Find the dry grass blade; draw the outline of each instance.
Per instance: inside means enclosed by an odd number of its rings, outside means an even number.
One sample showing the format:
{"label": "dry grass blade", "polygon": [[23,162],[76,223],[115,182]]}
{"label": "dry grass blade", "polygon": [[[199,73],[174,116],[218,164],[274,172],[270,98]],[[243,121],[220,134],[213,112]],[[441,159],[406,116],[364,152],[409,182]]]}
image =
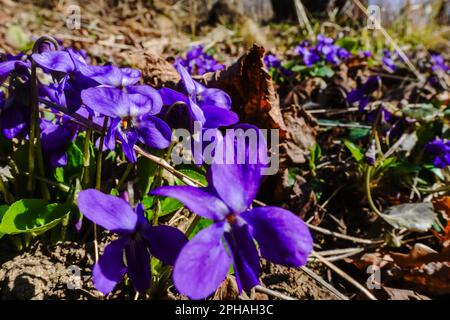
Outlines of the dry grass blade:
{"label": "dry grass blade", "polygon": [[373,294],[349,275],[332,263],[320,255],[313,251],[311,255],[316,258],[321,262],[332,270],[358,289],[359,290],[371,300],[378,300]]}

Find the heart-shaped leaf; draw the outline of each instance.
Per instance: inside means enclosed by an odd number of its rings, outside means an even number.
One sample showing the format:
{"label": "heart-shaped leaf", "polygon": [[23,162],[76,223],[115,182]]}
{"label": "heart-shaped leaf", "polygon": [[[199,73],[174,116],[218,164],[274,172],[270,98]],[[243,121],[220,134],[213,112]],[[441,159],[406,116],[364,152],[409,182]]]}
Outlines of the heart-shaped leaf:
{"label": "heart-shaped leaf", "polygon": [[0,224],[0,233],[9,234],[15,234],[28,232],[37,233],[42,233],[57,225],[70,211],[72,205],[68,203],[60,204],[54,203],[49,205],[45,200],[39,199],[22,199],[12,204],[5,212]]}
{"label": "heart-shaped leaf", "polygon": [[411,203],[407,204],[403,204],[387,208],[381,216],[390,224],[394,227],[400,229],[405,228],[411,231],[421,232],[425,232],[430,229],[435,219],[435,213],[433,207],[431,203]]}

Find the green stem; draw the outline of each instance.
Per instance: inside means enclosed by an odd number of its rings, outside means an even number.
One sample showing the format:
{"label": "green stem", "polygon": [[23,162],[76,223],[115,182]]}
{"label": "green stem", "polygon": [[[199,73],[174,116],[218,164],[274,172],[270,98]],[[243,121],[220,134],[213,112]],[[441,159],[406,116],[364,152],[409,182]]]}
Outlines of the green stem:
{"label": "green stem", "polygon": [[[109,117],[105,116],[101,134],[99,147],[98,150],[96,162],[96,177],[95,188],[98,190],[102,189],[101,188],[101,182],[102,160],[102,156],[103,148],[108,122],[108,118]],[[97,226],[94,222],[93,226],[94,240],[94,254],[95,260],[97,263],[99,256],[98,244],[97,233]]]}
{"label": "green stem", "polygon": [[27,190],[31,193],[34,189],[35,181],[34,182],[35,160],[35,140],[36,132],[35,132],[38,113],[38,108],[37,110],[36,101],[37,97],[36,95],[37,87],[36,80],[37,82],[36,75],[36,66],[34,62],[32,62],[30,85],[31,95],[31,103],[30,122],[29,126],[30,128],[29,137],[28,160],[28,169],[30,173],[27,186]]}
{"label": "green stem", "polygon": [[101,186],[101,182],[102,162],[102,155],[106,132],[108,124],[108,117],[105,116],[102,130],[101,134],[99,147],[97,155],[96,164],[96,181],[95,188],[100,191]]}
{"label": "green stem", "polygon": [[[39,174],[41,177],[45,177],[45,172],[44,161],[43,156],[41,139],[40,135],[40,131],[39,122],[37,123],[36,132],[36,140],[38,167]],[[48,199],[49,201],[51,196],[48,188],[46,183],[44,181],[40,181],[40,184],[43,198],[48,201]]]}
{"label": "green stem", "polygon": [[14,202],[14,198],[7,188],[4,181],[2,177],[0,175],[0,190],[3,194],[4,198],[4,201],[7,203],[5,204],[10,204]]}
{"label": "green stem", "polygon": [[200,220],[201,217],[199,215],[195,215],[188,227],[185,233],[186,236],[189,237]]}
{"label": "green stem", "polygon": [[134,166],[134,163],[128,163],[127,167],[121,178],[118,183],[116,189],[119,190],[121,189],[125,182],[128,177],[129,173],[130,173]]}
{"label": "green stem", "polygon": [[[38,101],[39,97],[38,92],[36,68],[37,69],[36,63],[32,59],[31,64],[30,91],[30,105],[31,109],[30,116],[30,123],[29,142],[28,157],[29,177],[27,186],[27,190],[30,192],[34,191],[35,185],[35,179],[34,175],[35,169],[35,152],[37,151],[38,168],[41,175],[45,176],[42,152],[40,140],[40,131]],[[56,40],[50,37],[44,36],[35,41],[32,51],[34,53],[38,53],[41,45],[46,42],[52,44],[57,51],[59,46]],[[45,199],[50,199],[50,194],[45,183],[41,183],[42,194]]]}
{"label": "green stem", "polygon": [[366,191],[366,196],[368,200],[370,208],[378,215],[380,216],[382,214],[375,205],[372,198],[371,193],[371,186],[370,188],[371,177],[372,167],[370,166],[368,166],[366,173],[365,187]]}
{"label": "green stem", "polygon": [[[59,182],[53,181],[44,177],[38,176],[40,175],[35,175],[35,179],[45,183],[58,189],[63,192],[68,192],[70,191],[70,187],[67,185]],[[29,177],[29,172],[23,172],[24,175],[28,175]]]}
{"label": "green stem", "polygon": [[89,176],[90,154],[90,145],[92,133],[92,120],[93,116],[89,115],[88,123],[88,127],[86,131],[85,141],[83,151],[83,184],[84,188],[88,188],[89,184]]}
{"label": "green stem", "polygon": [[[31,109],[30,123],[29,144],[29,172],[30,174],[28,182],[28,191],[33,192],[35,185],[34,181],[35,163],[35,156],[37,159],[37,163],[40,176],[45,176],[45,172],[40,135],[40,131],[38,97],[38,91],[36,71],[37,67],[35,62],[32,60],[30,86],[31,94],[31,103],[30,101]],[[50,193],[45,183],[41,181],[40,183],[42,195],[45,200],[50,200]]]}

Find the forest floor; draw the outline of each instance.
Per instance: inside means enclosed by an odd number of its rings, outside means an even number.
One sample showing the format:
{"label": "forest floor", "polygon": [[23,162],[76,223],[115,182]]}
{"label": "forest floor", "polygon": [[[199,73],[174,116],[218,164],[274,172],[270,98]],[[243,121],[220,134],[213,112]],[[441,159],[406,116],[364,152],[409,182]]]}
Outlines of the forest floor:
{"label": "forest floor", "polygon": [[[355,158],[355,154],[363,155],[365,147],[351,150],[352,146],[370,145],[370,131],[373,127],[368,117],[359,115],[358,108],[349,105],[343,92],[350,92],[371,75],[380,74],[384,86],[377,95],[396,110],[407,100],[407,105],[437,101],[442,105],[449,104],[449,91],[438,92],[427,84],[413,81],[414,72],[405,67],[393,75],[357,57],[334,69],[334,76],[327,78],[309,75],[296,82],[273,81],[267,72],[261,71],[264,51],[280,56],[293,55],[291,47],[305,37],[296,24],[268,25],[260,27],[246,17],[221,13],[231,28],[205,18],[192,21],[185,7],[167,5],[162,2],[151,8],[142,7],[141,2],[127,2],[114,8],[102,6],[102,0],[82,5],[81,29],[71,31],[66,27],[63,2],[51,1],[45,6],[37,7],[30,1],[0,0],[0,50],[15,52],[25,48],[33,39],[43,35],[51,35],[68,46],[85,50],[94,61],[130,65],[142,70],[146,82],[154,86],[177,81],[178,77],[170,63],[196,44],[212,50],[216,59],[228,66],[238,64],[240,72],[229,70],[230,83],[220,83],[210,73],[196,78],[208,84],[237,89],[231,99],[241,103],[238,113],[249,122],[264,128],[278,128],[285,133],[280,151],[281,162],[278,174],[267,179],[257,199],[269,204],[279,205],[289,209],[309,223],[314,236],[315,250],[306,268],[298,269],[277,266],[264,261],[260,288],[242,299],[366,299],[372,297],[380,299],[425,299],[446,298],[450,297],[450,198],[444,193],[428,193],[416,187],[418,174],[398,165],[403,171],[394,176],[387,167],[372,185],[376,206],[385,208],[405,203],[433,201],[442,228],[419,232],[404,229],[396,230],[371,209],[365,191],[365,177],[359,173],[364,165]],[[25,250],[17,251],[6,241],[0,241],[0,299],[103,299],[92,285],[93,243],[82,236],[55,244],[47,239],[35,238]],[[239,295],[234,280],[230,276],[212,298],[217,299],[237,299]],[[414,66],[420,65],[427,48],[416,47],[408,53]],[[135,293],[124,285],[107,298],[133,299]],[[165,292],[154,297],[160,299],[184,299],[170,286]],[[432,49],[448,54],[450,46],[445,38]],[[75,265],[81,281],[71,287],[73,279],[67,269]],[[397,152],[400,144],[386,143],[384,155]],[[381,285],[367,289],[366,282],[375,273]],[[263,112],[252,110],[251,101],[270,106]],[[100,239],[100,252],[111,237],[105,232]],[[251,82],[246,93],[236,93],[246,80]],[[340,34],[344,27],[334,26],[333,34]],[[362,38],[357,31],[349,31],[350,36]],[[192,36],[192,22],[196,25],[196,36]],[[399,188],[397,181],[404,178],[405,183]],[[427,189],[436,189],[437,184],[430,183]],[[450,85],[448,72],[443,79]],[[409,183],[412,174],[415,183]]]}

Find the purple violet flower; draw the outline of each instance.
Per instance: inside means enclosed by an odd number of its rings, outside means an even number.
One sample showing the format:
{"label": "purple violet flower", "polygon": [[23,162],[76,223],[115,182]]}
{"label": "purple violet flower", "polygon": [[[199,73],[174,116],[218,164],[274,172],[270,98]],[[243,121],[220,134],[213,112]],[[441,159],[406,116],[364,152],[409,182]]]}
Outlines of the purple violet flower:
{"label": "purple violet flower", "polygon": [[275,77],[278,75],[284,76],[288,76],[293,75],[291,71],[283,67],[281,62],[275,55],[271,54],[266,54],[264,57],[264,64],[269,71],[273,69],[275,73],[274,76]]}
{"label": "purple violet flower", "polygon": [[271,54],[266,54],[264,57],[264,63],[267,69],[273,68],[277,69],[281,68],[281,63],[280,61],[275,55]]}
{"label": "purple violet flower", "polygon": [[198,46],[194,46],[187,52],[185,60],[180,57],[176,59],[176,64],[180,64],[186,68],[190,74],[195,75],[202,75],[208,72],[214,72],[220,70],[222,70],[226,67],[222,64],[221,64],[210,55],[205,52],[203,46],[199,45]]}
{"label": "purple violet flower", "polygon": [[41,132],[41,136],[42,148],[44,152],[44,156],[49,160],[50,164],[54,167],[59,167],[67,165],[67,149],[68,143],[74,139],[76,135],[76,131],[74,127],[72,127],[70,122],[67,121],[66,123],[62,122],[62,118],[60,124],[50,121],[46,119],[41,119],[40,126]]}
{"label": "purple violet flower", "polygon": [[86,106],[94,111],[111,118],[111,122],[106,139],[108,145],[113,144],[117,135],[122,143],[122,149],[127,159],[131,162],[136,162],[136,155],[133,148],[137,141],[139,140],[151,148],[163,149],[168,147],[171,142],[171,129],[164,121],[154,116],[160,112],[162,107],[162,101],[158,91],[146,85],[140,85],[136,86],[127,86],[127,93],[118,88],[106,86],[101,86],[87,89],[82,91],[81,96],[83,102]]}
{"label": "purple violet flower", "polygon": [[294,48],[296,54],[300,55],[303,59],[304,64],[307,66],[311,66],[320,61],[320,57],[318,52],[316,48],[310,47],[308,42],[304,41]]}
{"label": "purple violet flower", "polygon": [[362,58],[371,58],[372,56],[372,54],[370,50],[363,50],[365,51],[360,50],[358,53],[358,55]]}
{"label": "purple violet flower", "polygon": [[383,49],[383,56],[382,61],[385,67],[386,67],[390,70],[388,71],[395,72],[397,68],[394,59],[390,51],[386,49]]}
{"label": "purple violet flower", "polygon": [[[0,101],[0,106],[1,110],[0,117],[0,127],[3,134],[7,139],[12,139],[18,136],[25,135],[28,131],[30,115],[29,102],[29,97],[30,83],[29,81],[30,73],[28,69],[29,65],[27,62],[13,60],[15,64],[0,63],[0,72],[3,70],[4,79],[10,76],[7,98],[3,92]],[[0,73],[0,81],[2,80],[2,75]],[[17,57],[11,57],[14,59]],[[2,64],[4,68],[2,69]]]}
{"label": "purple violet flower", "polygon": [[433,54],[431,55],[432,69],[434,71],[441,70],[444,72],[449,72],[450,70],[450,66],[447,65],[442,55],[438,54]]}
{"label": "purple violet flower", "polygon": [[4,55],[4,61],[0,60],[0,84],[4,82],[11,74],[14,71],[24,74],[29,74],[28,70],[31,66],[31,63],[27,60],[22,60],[24,56],[23,53],[15,56],[11,55]]}
{"label": "purple violet flower", "polygon": [[[149,221],[145,218],[143,204],[138,204],[134,211],[127,202],[118,197],[104,194],[94,189],[80,191],[78,198],[78,205],[82,214],[90,220],[106,229],[119,234],[119,239],[112,241],[105,249],[103,254],[93,268],[93,280],[95,287],[105,295],[111,292],[127,272],[135,289],[139,292],[143,292],[149,288],[151,280],[150,256],[153,255],[164,263],[173,265],[181,249],[187,242],[185,235],[177,229],[169,226],[151,226]],[[124,255],[127,263],[124,263]]]}
{"label": "purple violet flower", "polygon": [[72,113],[77,111],[81,106],[80,92],[85,89],[101,85],[105,85],[119,87],[124,87],[136,84],[141,77],[141,71],[130,68],[122,68],[112,65],[106,65],[100,66],[88,65],[83,55],[71,48],[65,50],[55,51],[47,51],[40,53],[33,54],[32,58],[44,71],[53,75],[55,79],[60,79],[56,83],[44,87],[47,96],[54,102],[67,107]]}
{"label": "purple violet flower", "polygon": [[357,102],[361,112],[365,108],[370,101],[370,97],[372,93],[378,89],[381,83],[381,79],[378,75],[369,77],[365,83],[359,87],[349,92],[347,96],[347,101],[351,104]]}
{"label": "purple violet flower", "polygon": [[425,149],[426,152],[433,157],[433,163],[435,167],[440,168],[444,168],[450,165],[450,141],[446,141],[439,138],[436,139],[426,144]]}
{"label": "purple violet flower", "polygon": [[[181,102],[185,104],[188,110],[189,128],[187,128],[192,130],[193,122],[197,121],[201,124],[202,128],[217,128],[223,126],[229,126],[238,122],[238,115],[231,110],[231,98],[222,90],[214,88],[207,88],[193,79],[182,65],[178,64],[176,67],[181,77],[181,81],[185,94],[169,88],[161,88],[159,91],[165,106],[172,106],[174,103]],[[163,112],[167,112],[171,109],[167,108]]]}
{"label": "purple violet flower", "polygon": [[[213,163],[208,172],[208,187],[198,188],[187,186],[164,186],[152,191],[154,195],[166,196],[174,198],[182,202],[191,210],[202,217],[213,220],[213,224],[199,232],[181,251],[175,263],[173,274],[174,284],[180,293],[194,299],[202,299],[213,293],[225,278],[229,270],[230,264],[233,263],[239,291],[250,289],[259,283],[258,279],[260,272],[259,254],[254,242],[254,238],[258,243],[262,257],[272,262],[293,267],[304,266],[312,249],[312,237],[305,223],[291,212],[281,208],[272,206],[252,208],[251,205],[258,191],[261,180],[261,165],[237,164],[221,164]],[[229,251],[224,247],[226,242]]]}

